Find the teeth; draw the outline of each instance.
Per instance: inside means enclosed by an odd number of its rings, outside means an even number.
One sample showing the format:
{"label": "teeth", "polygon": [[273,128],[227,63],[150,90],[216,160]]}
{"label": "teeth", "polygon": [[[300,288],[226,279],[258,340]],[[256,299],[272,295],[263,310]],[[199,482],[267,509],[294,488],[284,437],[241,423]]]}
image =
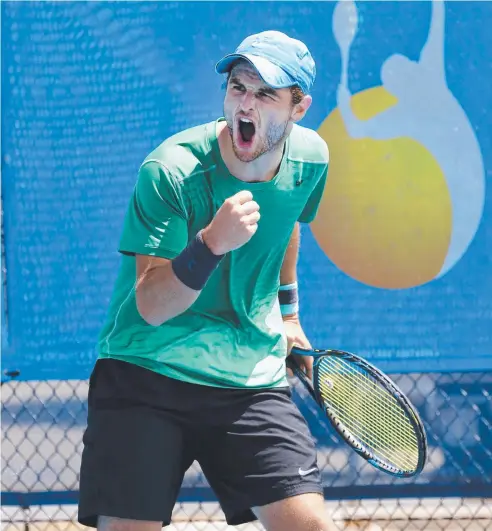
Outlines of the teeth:
{"label": "teeth", "polygon": [[245,123],[253,123],[253,121],[246,118],[240,118],[240,122],[241,121]]}

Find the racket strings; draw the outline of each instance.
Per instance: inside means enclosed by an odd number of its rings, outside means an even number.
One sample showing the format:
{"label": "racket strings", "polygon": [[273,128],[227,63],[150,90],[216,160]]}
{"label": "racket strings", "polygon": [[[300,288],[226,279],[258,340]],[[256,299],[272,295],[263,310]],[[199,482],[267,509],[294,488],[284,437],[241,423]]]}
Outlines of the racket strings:
{"label": "racket strings", "polygon": [[[376,403],[382,407],[386,408],[386,412],[392,416],[394,421],[401,421],[408,422],[408,418],[404,411],[400,406],[396,398],[387,392],[376,382],[365,374],[361,373],[348,364],[344,364],[336,368],[341,369],[340,374],[344,376],[355,376],[357,379],[357,390],[359,395],[363,394],[364,399],[368,397],[373,398],[377,397],[381,401]],[[334,373],[328,373],[328,376],[332,376]],[[327,387],[329,391],[329,385]],[[322,369],[326,370],[324,367]]]}
{"label": "racket strings", "polygon": [[[350,421],[351,428],[357,432],[363,431],[367,427],[368,421],[374,428],[378,418],[383,418],[385,422],[385,427],[387,430],[391,414],[395,413],[395,408],[389,408],[387,402],[389,395],[381,397],[376,401],[372,400],[372,404],[368,404],[367,393],[362,394],[360,391],[366,391],[363,389],[359,389],[359,400],[356,399],[350,389],[345,388],[337,381],[337,387],[342,400],[338,400],[338,405],[343,407]],[[411,445],[416,443],[416,438],[412,430],[410,433],[398,432],[399,439],[398,444],[400,447],[405,437],[407,444]],[[385,443],[394,446],[394,442],[393,438],[380,434],[379,438]],[[400,415],[400,419],[396,419],[397,425],[401,424],[401,420],[408,423],[408,419],[404,415]],[[325,395],[329,394],[330,389],[323,385]],[[367,434],[370,438],[372,443],[377,445],[378,441],[370,437],[371,434]],[[394,433],[390,431],[384,431],[385,435]],[[396,413],[401,412],[399,406],[397,406]],[[328,401],[333,402],[333,400]]]}
{"label": "racket strings", "polygon": [[[380,456],[393,463],[397,463],[399,469],[404,470],[410,470],[414,467],[416,463],[412,462],[411,455],[413,453],[413,446],[412,442],[406,444],[399,441],[395,447],[395,441],[379,436],[375,438],[373,435],[374,429],[369,433],[361,422],[353,421],[353,416],[359,412],[350,408],[347,412],[347,417],[343,418],[342,423],[355,437],[361,441],[366,448],[371,448],[379,452]],[[339,412],[337,417],[344,417]],[[405,445],[406,449],[401,448]]]}
{"label": "racket strings", "polygon": [[361,441],[363,445],[374,450],[379,458],[392,463],[402,470],[414,469],[418,461],[418,442],[413,426],[395,397],[387,391],[360,369],[349,363],[334,357],[327,357],[322,360],[319,367],[320,371],[319,384],[322,397],[330,407],[337,411],[336,415],[342,424],[348,428],[352,435]]}
{"label": "racket strings", "polygon": [[[360,395],[364,394],[364,398],[371,397],[376,397],[381,400],[378,404],[387,408],[387,412],[393,416],[396,421],[408,421],[407,416],[404,411],[400,406],[396,398],[385,390],[375,381],[371,377],[356,370],[351,365],[345,364],[339,366],[340,372],[344,376],[355,376],[357,379],[357,390]],[[328,375],[330,376],[334,373],[330,373]],[[388,405],[388,398],[390,402]]]}
{"label": "racket strings", "polygon": [[360,423],[349,421],[356,412],[348,410],[348,418],[344,418],[346,427],[350,429],[351,432],[355,433],[362,442],[367,448],[371,447],[382,456],[395,462],[403,469],[407,471],[407,467],[416,463],[411,463],[411,454],[414,447],[413,443],[397,442],[378,435],[374,436],[375,429],[384,430],[386,426],[378,426],[372,425],[369,430],[365,426]]}
{"label": "racket strings", "polygon": [[[377,396],[381,401],[382,406],[387,408],[387,412],[394,417],[400,417],[392,420],[409,422],[406,414],[399,404],[397,399],[383,388],[373,379],[353,366],[342,362],[337,367],[337,369],[341,369],[340,373],[344,376],[355,376],[357,379],[357,391],[361,391],[358,394],[364,393],[364,398]],[[391,405],[387,403],[389,398]],[[393,405],[397,407],[390,407]]]}
{"label": "racket strings", "polygon": [[[350,434],[354,434],[354,438],[358,439],[366,449],[371,449],[371,453],[378,459],[396,464],[400,470],[407,471],[415,467],[417,461],[411,459],[411,454],[414,453],[414,445],[399,442],[395,446],[395,441],[382,438],[379,436],[374,437],[374,425],[369,432],[366,427],[358,423],[350,422],[354,412],[348,412],[348,416],[341,421],[348,430]],[[384,429],[384,427],[378,427],[375,429]],[[344,416],[339,414],[339,417]]]}

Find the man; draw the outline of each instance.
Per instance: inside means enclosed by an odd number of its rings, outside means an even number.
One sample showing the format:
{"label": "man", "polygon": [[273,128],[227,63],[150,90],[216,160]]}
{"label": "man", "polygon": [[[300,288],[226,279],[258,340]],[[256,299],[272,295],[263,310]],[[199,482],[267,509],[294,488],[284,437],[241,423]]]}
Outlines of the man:
{"label": "man", "polygon": [[[299,243],[299,222],[310,222],[315,216],[327,176],[328,147],[316,133],[297,125],[309,109],[315,73],[314,59],[304,44],[279,32],[269,31],[248,37],[237,50],[217,63],[216,72],[228,75],[223,118],[170,137],[143,161],[127,213],[119,248],[123,256],[107,320],[100,337],[99,358],[90,379],[88,426],[85,435],[80,481],[79,522],[106,531],[156,531],[169,523],[185,471],[198,460],[231,526],[258,519],[268,531],[324,531],[332,528],[323,514],[323,498],[314,442],[307,426],[290,396],[284,361],[291,344],[310,347],[298,319],[296,266]],[[312,359],[301,359],[306,371],[311,372]]]}

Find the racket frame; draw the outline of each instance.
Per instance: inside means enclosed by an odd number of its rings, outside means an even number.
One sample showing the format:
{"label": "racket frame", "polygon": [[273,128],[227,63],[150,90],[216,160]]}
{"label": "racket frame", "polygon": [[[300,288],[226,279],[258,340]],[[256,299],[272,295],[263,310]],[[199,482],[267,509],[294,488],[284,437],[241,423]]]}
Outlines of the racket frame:
{"label": "racket frame", "polygon": [[[376,367],[361,357],[345,351],[333,350],[304,349],[300,347],[294,346],[286,361],[287,366],[291,369],[326,415],[332,426],[342,439],[357,453],[376,468],[391,475],[403,478],[407,478],[417,475],[422,471],[427,459],[427,440],[424,427],[417,410],[399,387],[389,377]],[[375,455],[362,445],[341,422],[337,420],[336,416],[325,403],[319,390],[302,370],[292,354],[302,356],[310,356],[314,357],[313,370],[313,381],[319,381],[321,377],[319,373],[319,365],[323,357],[332,356],[340,358],[356,365],[368,373],[392,395],[396,398],[405,411],[417,437],[418,445],[418,463],[413,471],[403,471],[380,459],[373,456]]]}

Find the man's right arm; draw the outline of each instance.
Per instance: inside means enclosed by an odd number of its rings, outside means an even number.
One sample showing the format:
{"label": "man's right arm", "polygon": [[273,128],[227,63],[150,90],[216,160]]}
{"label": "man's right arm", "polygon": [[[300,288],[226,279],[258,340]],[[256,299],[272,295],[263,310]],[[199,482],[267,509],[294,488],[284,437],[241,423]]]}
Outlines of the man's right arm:
{"label": "man's right arm", "polygon": [[171,261],[163,258],[141,255],[136,255],[137,282],[136,287],[136,300],[137,308],[142,318],[149,324],[153,326],[158,326],[184,312],[196,301],[200,292],[189,287],[179,280],[173,270]]}
{"label": "man's right arm", "polygon": [[210,224],[202,230],[174,260],[159,257],[136,254],[136,304],[141,317],[151,326],[158,326],[186,311],[197,299],[208,278],[218,264],[223,255],[245,244],[256,233],[259,216],[259,206],[252,199],[251,192],[243,191],[225,201]]}
{"label": "man's right arm", "polygon": [[134,190],[126,213],[122,235],[119,244],[119,251],[127,255],[135,255],[136,267],[136,282],[135,293],[137,308],[143,319],[150,324],[156,326],[186,310],[198,297],[199,291],[190,288],[179,281],[172,269],[172,258],[178,256],[186,246],[188,239],[188,226],[187,213],[178,181],[174,178],[165,165],[156,160],[145,161],[140,168]]}

